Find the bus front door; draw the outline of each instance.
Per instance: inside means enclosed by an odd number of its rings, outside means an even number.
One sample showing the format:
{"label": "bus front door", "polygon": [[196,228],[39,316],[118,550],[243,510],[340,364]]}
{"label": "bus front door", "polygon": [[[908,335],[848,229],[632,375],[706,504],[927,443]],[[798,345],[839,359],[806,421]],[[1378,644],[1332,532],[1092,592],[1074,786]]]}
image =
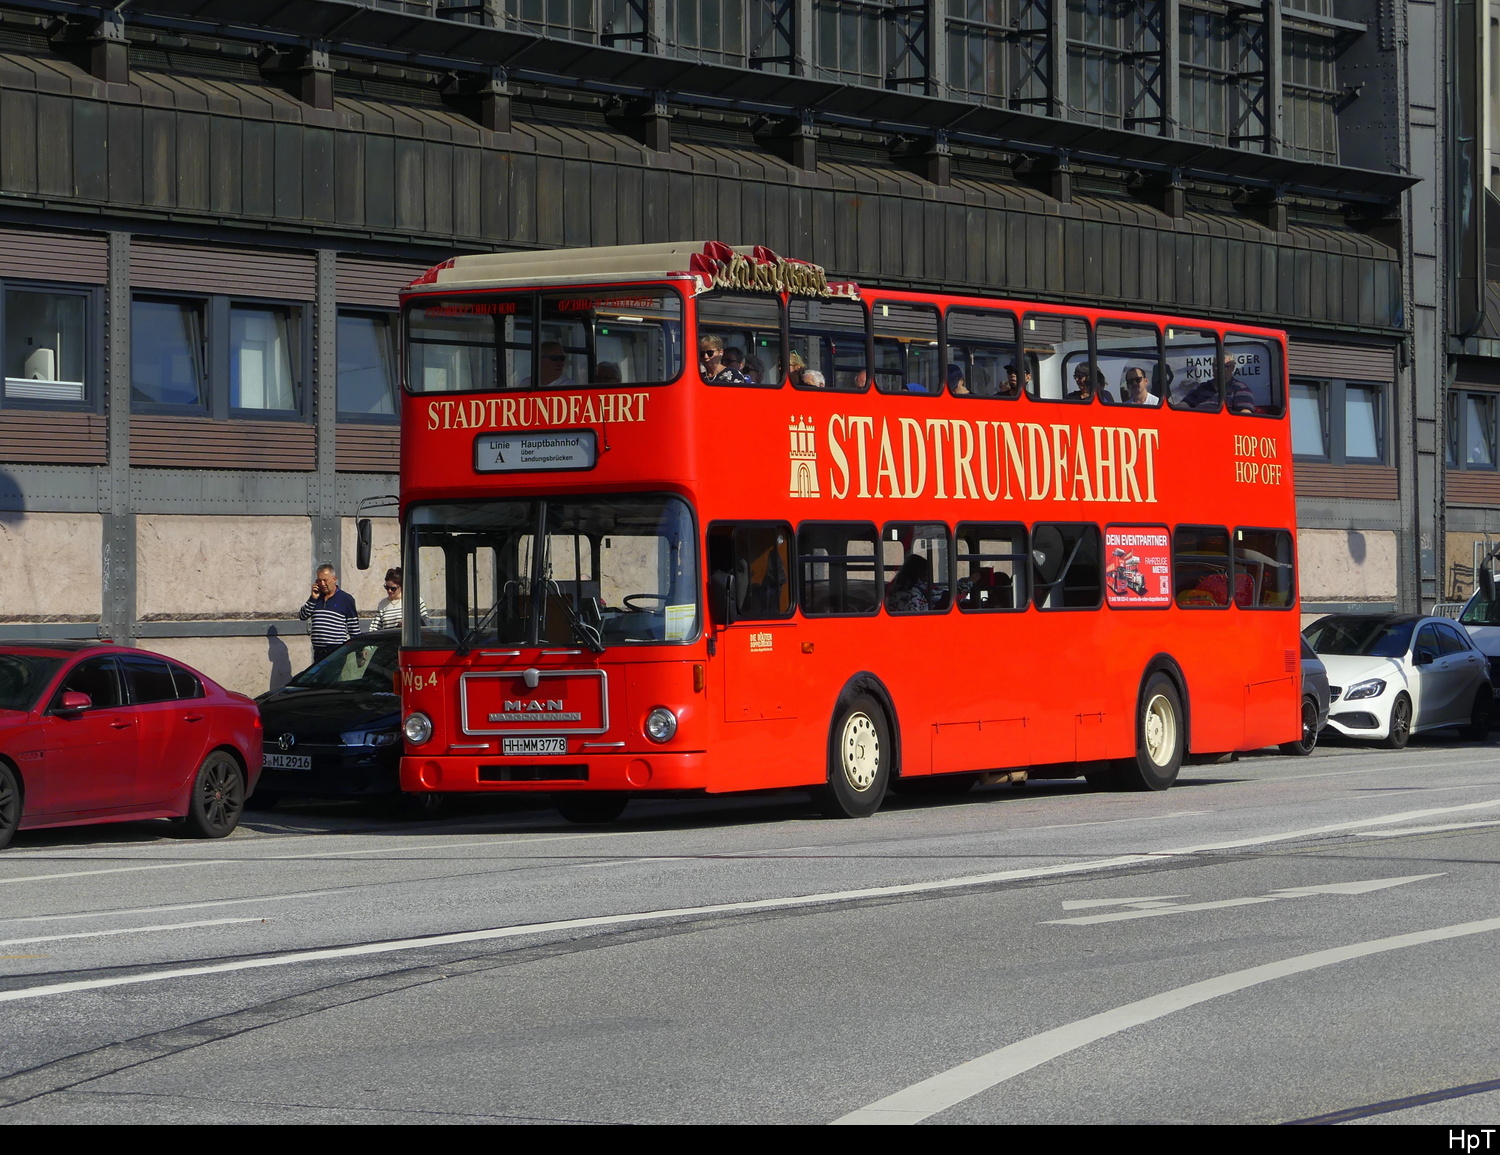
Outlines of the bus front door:
{"label": "bus front door", "polygon": [[734,722],[796,718],[800,686],[799,648],[796,623],[791,621],[758,621],[734,624],[719,631],[718,642],[723,658],[725,689],[725,721]]}

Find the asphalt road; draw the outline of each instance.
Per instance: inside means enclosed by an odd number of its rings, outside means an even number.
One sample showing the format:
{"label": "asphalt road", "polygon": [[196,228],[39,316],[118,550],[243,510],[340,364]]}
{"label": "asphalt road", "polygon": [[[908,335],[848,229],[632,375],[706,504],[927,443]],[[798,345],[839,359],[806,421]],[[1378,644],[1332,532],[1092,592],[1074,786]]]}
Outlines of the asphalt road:
{"label": "asphalt road", "polygon": [[21,834],[0,864],[0,1122],[391,1122],[1480,1123],[1500,1116],[1500,989],[1493,980],[1500,921],[1500,746],[1436,737],[1395,754],[1342,745],[1300,760],[1266,754],[1185,771],[1177,787],[1158,795],[1092,793],[1081,781],[988,787],[949,802],[894,799],[869,821],[824,821],[795,793],[635,805],[611,827],[573,827],[539,805],[466,806],[445,820],[405,825],[349,805],[299,805],[257,816],[221,843],[178,840],[164,822]]}

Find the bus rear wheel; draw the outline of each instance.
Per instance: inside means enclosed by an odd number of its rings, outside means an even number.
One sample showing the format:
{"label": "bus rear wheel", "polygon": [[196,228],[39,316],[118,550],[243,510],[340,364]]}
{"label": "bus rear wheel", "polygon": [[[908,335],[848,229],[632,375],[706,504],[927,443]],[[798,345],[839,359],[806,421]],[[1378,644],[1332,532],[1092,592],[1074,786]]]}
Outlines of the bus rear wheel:
{"label": "bus rear wheel", "polygon": [[812,791],[813,799],[823,816],[830,818],[858,818],[871,816],[879,808],[888,787],[893,751],[889,725],[879,704],[869,694],[855,693],[840,700],[830,732],[826,783]]}
{"label": "bus rear wheel", "polygon": [[1139,700],[1136,728],[1136,753],[1134,757],[1120,760],[1115,765],[1117,788],[1129,791],[1159,791],[1169,788],[1177,777],[1185,752],[1185,736],[1184,713],[1180,695],[1174,682],[1165,673],[1155,672],[1148,677]]}

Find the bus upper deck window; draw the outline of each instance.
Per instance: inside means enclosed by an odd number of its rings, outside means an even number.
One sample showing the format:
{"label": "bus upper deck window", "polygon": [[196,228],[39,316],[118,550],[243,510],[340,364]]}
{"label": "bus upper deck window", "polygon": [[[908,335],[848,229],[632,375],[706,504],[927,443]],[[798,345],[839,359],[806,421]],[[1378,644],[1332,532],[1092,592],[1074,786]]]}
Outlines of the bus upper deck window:
{"label": "bus upper deck window", "polygon": [[862,302],[842,299],[830,300],[795,298],[788,302],[788,315],[791,355],[802,362],[802,371],[789,374],[793,387],[856,392],[866,390],[869,378],[869,316]]}
{"label": "bus upper deck window", "polygon": [[462,299],[419,299],[407,309],[407,387],[414,392],[465,392],[515,388],[531,376],[532,328],[532,300],[529,294],[475,296]]}
{"label": "bus upper deck window", "polygon": [[[1095,392],[1104,403],[1127,405],[1147,408],[1160,406],[1171,385],[1172,373],[1161,357],[1161,338],[1157,327],[1146,322],[1106,320],[1097,322],[1095,335],[1096,353]],[[1074,381],[1079,381],[1079,371],[1075,368],[1071,376]],[[1074,357],[1081,366],[1083,358]]]}
{"label": "bus upper deck window", "polygon": [[1011,313],[994,309],[950,308],[945,315],[947,360],[946,375],[949,392],[958,397],[1014,399],[1020,395],[1020,388],[1014,367],[1017,362],[1017,322]]}
{"label": "bus upper deck window", "polygon": [[1280,416],[1284,410],[1281,363],[1279,347],[1272,339],[1230,333],[1224,338],[1219,377],[1226,404],[1232,414]]}
{"label": "bus upper deck window", "polygon": [[940,338],[938,312],[934,306],[882,301],[873,306],[873,323],[875,356],[874,377],[879,392],[931,396],[941,392],[946,375],[945,368],[940,362]]}
{"label": "bus upper deck window", "polygon": [[796,372],[805,367],[802,357],[783,358],[783,308],[781,298],[775,295],[720,291],[707,293],[697,299],[697,355],[700,378],[708,384],[779,388],[790,371]]}
{"label": "bus upper deck window", "polygon": [[1169,379],[1168,400],[1172,408],[1206,412],[1218,412],[1222,405],[1220,386],[1222,357],[1217,334],[1210,330],[1169,325],[1165,329],[1164,362]]}
{"label": "bus upper deck window", "polygon": [[1092,402],[1100,392],[1097,371],[1092,362],[1088,321],[1082,317],[1028,312],[1023,319],[1021,331],[1022,358],[1019,385],[1033,400]]}
{"label": "bus upper deck window", "polygon": [[682,301],[676,292],[660,287],[644,286],[541,294],[538,325],[539,367],[534,387],[613,386],[675,381],[682,369]]}

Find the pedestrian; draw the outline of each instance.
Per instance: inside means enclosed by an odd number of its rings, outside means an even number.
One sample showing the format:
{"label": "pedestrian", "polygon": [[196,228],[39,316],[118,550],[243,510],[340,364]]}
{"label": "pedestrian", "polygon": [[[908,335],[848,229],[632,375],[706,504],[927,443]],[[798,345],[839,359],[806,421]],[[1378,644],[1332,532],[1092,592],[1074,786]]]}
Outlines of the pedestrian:
{"label": "pedestrian", "polygon": [[[401,567],[394,567],[387,570],[384,582],[385,598],[378,603],[375,614],[370,626],[371,631],[378,630],[400,628],[402,624],[403,612],[403,579]],[[426,607],[419,600],[419,614],[422,626],[426,627],[428,615]]]}
{"label": "pedestrian", "polygon": [[299,619],[311,621],[310,633],[314,663],[320,661],[359,633],[360,627],[355,602],[351,595],[339,589],[337,573],[332,565],[324,564],[318,568],[311,595],[299,612]]}

